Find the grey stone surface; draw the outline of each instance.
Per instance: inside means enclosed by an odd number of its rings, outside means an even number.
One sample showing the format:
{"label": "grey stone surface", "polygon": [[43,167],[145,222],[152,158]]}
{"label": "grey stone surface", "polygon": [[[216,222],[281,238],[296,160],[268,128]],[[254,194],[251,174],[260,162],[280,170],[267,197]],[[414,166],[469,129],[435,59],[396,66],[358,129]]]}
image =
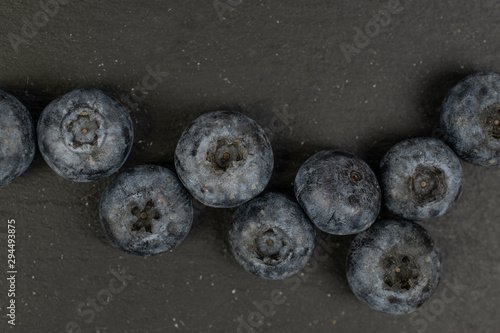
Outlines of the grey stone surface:
{"label": "grey stone surface", "polygon": [[[212,1],[68,1],[56,8],[50,0],[16,1],[3,1],[0,16],[0,88],[24,102],[37,122],[40,112],[53,99],[78,87],[91,86],[109,90],[132,110],[135,145],[123,169],[148,162],[172,167],[175,147],[183,129],[201,113],[227,108],[252,116],[267,132],[275,154],[275,168],[268,189],[293,195],[293,180],[301,164],[316,151],[341,148],[357,154],[375,168],[392,144],[409,137],[439,135],[440,105],[447,91],[465,75],[478,71],[497,71],[500,66],[499,18],[500,6],[497,1],[402,1],[394,7],[393,1],[233,1],[219,0],[219,14]],[[56,175],[37,153],[33,164],[18,180],[0,190],[1,241],[0,258],[0,332],[63,332],[74,323],[83,332],[236,332],[238,325],[253,325],[263,332],[425,332],[494,332],[498,330],[500,252],[498,248],[500,167],[484,168],[464,163],[465,193],[452,212],[433,221],[422,222],[443,251],[443,280],[432,300],[414,315],[396,317],[377,313],[358,301],[347,285],[345,274],[346,252],[352,237],[327,237],[319,232],[318,250],[306,270],[284,281],[267,281],[246,273],[231,256],[226,238],[232,211],[195,206],[193,229],[183,243],[172,252],[149,258],[126,255],[110,246],[99,223],[99,198],[111,179],[90,183],[72,183]],[[15,327],[7,325],[6,236],[8,219],[16,219],[17,323]],[[326,244],[330,254],[326,256],[321,248]],[[360,34],[366,29],[371,37]]]}

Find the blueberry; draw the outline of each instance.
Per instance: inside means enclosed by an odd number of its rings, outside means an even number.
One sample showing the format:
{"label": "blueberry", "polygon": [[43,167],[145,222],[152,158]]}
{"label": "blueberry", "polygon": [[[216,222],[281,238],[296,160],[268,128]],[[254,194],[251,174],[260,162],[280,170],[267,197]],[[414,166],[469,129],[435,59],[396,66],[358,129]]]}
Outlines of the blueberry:
{"label": "blueberry", "polygon": [[464,182],[463,170],[459,159],[449,147],[440,140],[432,138],[415,138],[402,141],[391,148],[384,157],[381,163],[381,176],[380,181],[384,203],[389,210],[396,215],[408,220],[418,221],[437,217],[445,214],[450,211],[461,195]]}
{"label": "blueberry", "polygon": [[237,261],[247,271],[257,276],[269,279],[283,279],[296,273],[306,265],[312,254],[315,243],[315,232],[313,226],[298,204],[279,194],[271,193],[265,193],[238,208],[234,215],[230,226],[229,241],[232,252]]}
{"label": "blueberry", "polygon": [[28,169],[34,157],[36,148],[34,123],[27,109],[21,102],[11,95],[0,90],[0,187],[7,185],[13,181]]}
{"label": "blueberry", "polygon": [[53,170],[64,178],[74,181],[85,182],[93,181],[107,177],[114,173],[123,165],[131,150],[133,139],[133,127],[132,122],[125,107],[116,100],[97,89],[88,88],[84,89],[78,89],[64,95],[51,102],[43,111],[38,123],[38,134],[39,148],[44,159]]}
{"label": "blueberry", "polygon": [[296,176],[294,188],[297,200],[316,227],[325,232],[338,235],[355,234],[367,229],[377,218],[381,205],[381,191],[374,173],[364,161],[350,153],[342,151],[321,151],[308,159],[300,168]]}
{"label": "blueberry", "polygon": [[109,240],[114,247],[134,255],[147,256],[155,255],[172,249],[183,241],[189,232],[192,224],[193,216],[193,208],[191,198],[174,173],[166,168],[154,165],[142,165],[127,170],[113,180],[102,196],[100,204],[100,216],[102,225]]}
{"label": "blueberry", "polygon": [[240,113],[225,111],[217,111],[202,115],[189,125],[182,135],[177,145],[175,153],[175,167],[180,179],[185,186],[196,199],[205,205],[220,208],[236,207],[246,202],[261,193],[269,182],[274,165],[273,154],[270,143],[263,129],[255,121]]}
{"label": "blueberry", "polygon": [[442,105],[441,124],[444,138],[461,158],[473,164],[485,166],[499,165],[500,159],[500,73],[477,73],[467,77],[461,81],[449,91]]}
{"label": "blueberry", "polygon": [[401,220],[383,220],[375,223],[367,230],[357,235],[354,239],[348,252],[346,273],[349,285],[356,296],[363,302],[375,310],[391,314],[406,314],[414,311],[428,301],[437,288],[442,273],[441,256],[439,249],[427,231],[417,223]]}

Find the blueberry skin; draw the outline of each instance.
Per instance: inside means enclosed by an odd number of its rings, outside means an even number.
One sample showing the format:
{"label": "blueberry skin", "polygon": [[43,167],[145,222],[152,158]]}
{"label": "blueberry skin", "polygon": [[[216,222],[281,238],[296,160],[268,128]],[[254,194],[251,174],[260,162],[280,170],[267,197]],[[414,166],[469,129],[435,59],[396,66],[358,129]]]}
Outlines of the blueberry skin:
{"label": "blueberry skin", "polygon": [[377,311],[392,314],[405,314],[413,312],[429,300],[439,284],[442,272],[441,256],[439,248],[425,229],[416,223],[402,220],[383,220],[375,223],[368,229],[355,237],[348,252],[346,273],[350,288],[361,301]]}
{"label": "blueberry skin", "polygon": [[33,121],[27,109],[21,102],[11,95],[0,90],[0,188],[12,182],[28,169],[34,157],[36,149],[35,129]]}
{"label": "blueberry skin", "polygon": [[440,140],[432,138],[412,138],[398,143],[387,152],[381,163],[380,170],[381,174],[380,181],[385,206],[393,213],[407,220],[418,221],[429,219],[444,215],[450,211],[461,196],[464,182],[464,176],[460,160],[448,146]]}
{"label": "blueberry skin", "polygon": [[371,168],[362,160],[349,152],[329,150],[331,151],[320,151],[308,159],[300,168],[295,178],[294,189],[297,200],[313,223],[319,229],[330,234],[341,235],[355,234],[367,229],[376,219],[379,213],[381,205],[381,191],[375,175]]}
{"label": "blueberry skin", "polygon": [[102,91],[94,88],[85,88],[72,91],[54,100],[44,109],[38,122],[38,136],[39,148],[47,164],[57,173],[68,180],[80,182],[89,182],[108,177],[118,170],[125,162],[131,150],[133,139],[133,125],[126,109],[122,104]]}
{"label": "blueberry skin", "polygon": [[109,240],[113,246],[128,253],[141,256],[152,256],[172,249],[183,241],[191,229],[193,218],[193,208],[191,198],[174,173],[166,168],[154,165],[142,165],[127,170],[113,180],[102,196],[100,204],[100,213],[101,223]]}
{"label": "blueberry skin", "polygon": [[238,208],[234,215],[230,226],[229,237],[230,248],[236,260],[247,271],[257,276],[268,279],[284,279],[300,271],[307,263],[312,255],[315,244],[315,232],[311,223],[298,204],[282,195],[274,193],[265,193]]}
{"label": "blueberry skin", "polygon": [[191,194],[199,201],[207,206],[219,208],[227,208],[236,207],[255,197],[262,192],[269,182],[274,165],[273,152],[269,141],[263,129],[254,121],[241,113],[226,111],[216,111],[202,115],[191,123],[183,133],[177,145],[175,153],[175,167],[181,181]]}
{"label": "blueberry skin", "polygon": [[459,157],[471,163],[482,166],[491,166],[500,164],[500,73],[477,73],[466,77],[449,91],[442,105],[441,126],[445,140],[452,147]]}

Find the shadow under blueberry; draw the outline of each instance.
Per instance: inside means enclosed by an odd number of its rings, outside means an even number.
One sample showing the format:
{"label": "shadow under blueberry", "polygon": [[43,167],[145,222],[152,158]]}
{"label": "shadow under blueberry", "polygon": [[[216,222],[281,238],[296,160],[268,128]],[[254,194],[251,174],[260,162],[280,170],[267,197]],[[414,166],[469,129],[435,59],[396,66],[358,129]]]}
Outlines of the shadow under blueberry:
{"label": "shadow under blueberry", "polygon": [[[10,94],[19,100],[28,110],[33,120],[36,132],[37,123],[40,116],[45,107],[54,99],[57,98],[57,95],[49,94],[43,92],[37,89],[31,88],[11,86],[7,86],[5,87],[1,87],[2,90]],[[30,166],[25,173],[28,174],[44,166],[45,162],[38,150],[38,145],[37,143],[34,159]]]}
{"label": "shadow under blueberry", "polygon": [[102,244],[111,248],[112,247],[102,227],[100,217],[100,202],[103,194],[111,182],[119,173],[115,173],[113,176],[90,183],[73,183],[78,185],[79,189],[78,193],[84,193],[79,204],[79,208],[86,211],[79,215],[83,216],[87,216],[87,223],[82,225],[82,229],[84,229],[84,233],[88,234],[89,238],[97,240]]}
{"label": "shadow under blueberry", "polygon": [[[2,87],[1,89],[17,98],[20,102],[24,104],[30,113],[36,125],[41,114],[45,107],[60,95],[57,93],[48,94],[40,90],[33,88],[10,86],[6,87]],[[64,90],[61,95],[65,93]]]}
{"label": "shadow under blueberry", "polygon": [[312,145],[306,142],[301,148],[297,149],[297,145],[291,143],[285,148],[278,150],[273,149],[274,155],[274,167],[271,179],[266,189],[267,191],[274,192],[279,192],[288,196],[294,201],[296,201],[295,197],[294,188],[295,177],[303,163],[316,153],[323,150],[330,150],[337,149],[337,147],[331,146],[327,147],[323,146]]}
{"label": "shadow under blueberry", "polygon": [[[414,104],[419,105],[422,111],[420,114],[424,124],[428,124],[433,127],[426,128],[422,136],[433,136],[433,129],[438,129],[440,126],[440,120],[442,103],[450,89],[467,76],[476,72],[478,72],[471,67],[457,68],[459,66],[455,66],[436,72],[432,72],[431,76],[422,80],[422,86],[417,91],[424,91],[420,95],[419,99]],[[434,133],[434,135],[439,135],[439,131],[438,133]],[[441,137],[436,138],[441,139]]]}
{"label": "shadow under blueberry", "polygon": [[398,133],[392,132],[385,135],[366,138],[365,142],[361,142],[358,156],[364,160],[373,169],[375,173],[378,173],[379,166],[382,159],[386,152],[393,146],[399,142],[409,138],[422,137],[434,137],[438,139],[443,138],[439,130],[440,124],[441,106],[449,90],[468,75],[476,72],[468,68],[457,70],[456,66],[452,68],[443,70],[437,73],[434,73],[428,78],[422,80],[422,86],[418,87],[417,91],[422,91],[417,100],[413,103],[409,100],[408,105],[419,105],[421,111],[419,115],[422,119],[421,123],[425,124],[425,128],[416,127],[412,129],[410,134],[407,130]]}
{"label": "shadow under blueberry", "polygon": [[[318,262],[320,268],[325,269],[332,272],[343,285],[343,287],[349,289],[346,274],[346,260],[349,248],[355,235],[346,235],[342,236],[338,235],[332,235],[324,232],[316,228],[316,246],[315,253],[318,253],[318,258],[322,258],[328,252],[328,258],[324,261]],[[311,260],[316,260],[314,254]]]}
{"label": "shadow under blueberry", "polygon": [[225,258],[232,255],[229,242],[229,232],[232,218],[237,209],[238,208],[216,208],[206,207],[205,212],[209,217],[210,224],[209,226],[215,233],[216,237],[215,242],[221,245],[221,251]]}
{"label": "shadow under blueberry", "polygon": [[134,129],[134,140],[130,154],[123,167],[128,168],[133,166],[147,163],[147,156],[152,154],[147,151],[148,146],[152,141],[154,119],[146,103],[128,92],[112,86],[105,85],[96,87],[102,90],[109,95],[116,99],[124,105],[130,115]]}

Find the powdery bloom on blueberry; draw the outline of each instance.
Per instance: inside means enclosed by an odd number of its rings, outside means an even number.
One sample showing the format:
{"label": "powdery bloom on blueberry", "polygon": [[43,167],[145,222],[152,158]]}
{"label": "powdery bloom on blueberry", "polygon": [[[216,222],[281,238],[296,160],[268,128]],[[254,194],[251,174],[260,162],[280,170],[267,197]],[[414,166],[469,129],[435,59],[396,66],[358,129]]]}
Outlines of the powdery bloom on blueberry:
{"label": "powdery bloom on blueberry", "polygon": [[30,114],[26,108],[21,102],[11,95],[0,90],[0,188],[12,182],[28,169],[34,157],[36,149],[35,132],[34,124]]}
{"label": "powdery bloom on blueberry", "polygon": [[39,148],[44,159],[51,168],[62,177],[74,181],[86,182],[98,180],[109,176],[118,170],[125,162],[131,150],[133,139],[133,125],[130,117],[125,107],[119,102],[98,89],[88,88],[84,89],[78,89],[64,95],[51,102],[43,111],[38,123],[38,136]]}
{"label": "powdery bloom on blueberry", "polygon": [[177,145],[175,153],[175,167],[181,181],[193,196],[204,205],[221,208],[237,207],[261,193],[267,185],[271,176],[274,163],[273,154],[270,143],[264,131],[255,121],[240,113],[225,111],[217,111],[205,114],[193,121],[183,133]]}

